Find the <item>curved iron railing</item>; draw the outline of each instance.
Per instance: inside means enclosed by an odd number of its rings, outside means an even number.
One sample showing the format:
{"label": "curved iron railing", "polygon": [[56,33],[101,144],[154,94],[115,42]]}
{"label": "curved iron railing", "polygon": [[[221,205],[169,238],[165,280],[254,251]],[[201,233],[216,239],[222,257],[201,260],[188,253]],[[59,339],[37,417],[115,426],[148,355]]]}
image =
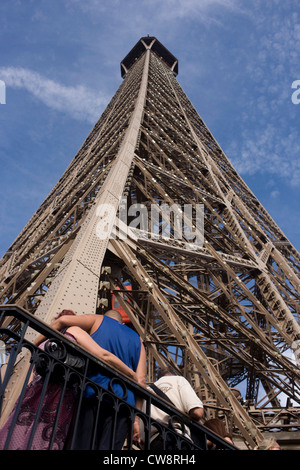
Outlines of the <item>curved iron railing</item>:
{"label": "curved iron railing", "polygon": [[[173,450],[183,451],[208,450],[208,441],[215,443],[218,449],[235,450],[236,448],[215,434],[178,411],[171,405],[94,357],[86,351],[18,306],[9,305],[0,307],[0,363],[1,367],[0,386],[0,418],[4,403],[11,401],[7,395],[11,389],[10,382],[16,367],[29,367],[20,386],[19,396],[13,405],[9,417],[9,426],[1,422],[0,437],[0,449],[16,449],[14,434],[22,422],[31,421],[25,449],[38,449],[38,437],[41,422],[49,422],[47,440],[48,449],[75,449],[73,436],[78,427],[78,419],[82,404],[84,391],[89,385],[95,393],[97,408],[94,415],[93,436],[89,449],[94,449],[98,423],[101,418],[101,410],[111,405],[115,424],[112,429],[110,450],[114,450],[114,439],[118,424],[117,418],[121,413],[126,415],[130,427],[123,449],[136,451],[140,448],[133,440],[133,424],[137,415],[140,419],[143,441],[142,450],[150,450],[150,433],[155,429],[162,438],[162,451],[167,449],[170,442]],[[28,327],[61,345],[62,356],[54,357],[52,349],[42,350],[26,339]],[[176,426],[166,426],[150,417],[152,405],[169,414],[171,420]],[[108,391],[95,383],[89,377],[91,369],[101,371],[111,379]],[[144,398],[143,412],[125,402],[125,398],[128,388]],[[35,403],[34,412],[25,406],[29,388],[38,385],[39,389],[39,398]],[[58,444],[62,418],[66,412],[66,407],[70,411],[68,437]],[[112,386],[116,381],[120,384],[124,393],[120,397],[113,392]],[[82,359],[81,370],[76,368],[69,355]],[[48,405],[49,394],[53,391],[55,386],[55,404]],[[191,431],[192,441],[183,431],[187,428]],[[65,360],[68,353],[70,360]],[[36,372],[42,372],[42,377]]]}

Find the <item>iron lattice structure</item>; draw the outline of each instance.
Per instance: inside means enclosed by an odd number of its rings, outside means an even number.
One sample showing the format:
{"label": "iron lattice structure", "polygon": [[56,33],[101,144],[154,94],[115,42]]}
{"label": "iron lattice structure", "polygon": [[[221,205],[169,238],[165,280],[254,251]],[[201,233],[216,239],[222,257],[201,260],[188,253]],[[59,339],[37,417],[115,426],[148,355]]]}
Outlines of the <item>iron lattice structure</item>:
{"label": "iron lattice structure", "polygon": [[[48,324],[62,308],[71,308],[78,314],[95,312],[102,313],[117,299],[145,343],[148,356],[148,380],[155,381],[157,368],[167,362],[190,380],[209,410],[228,416],[233,430],[242,437],[248,447],[254,447],[261,439],[264,431],[275,429],[279,432],[299,429],[299,369],[289,357],[300,339],[299,318],[299,254],[237,173],[190,102],[177,81],[178,61],[155,37],[145,37],[140,40],[121,63],[122,83],[111,101],[59,181],[3,257],[0,266],[1,304],[18,304]],[[204,209],[204,243],[196,247],[184,232],[181,239],[175,236],[176,217],[171,215],[168,221],[160,219],[154,233],[150,207],[162,205],[200,207]],[[127,210],[128,231],[123,223],[124,206],[147,209],[142,231],[135,213]],[[20,376],[20,370],[12,384],[12,392]],[[117,214],[116,224],[113,215],[115,210]]]}

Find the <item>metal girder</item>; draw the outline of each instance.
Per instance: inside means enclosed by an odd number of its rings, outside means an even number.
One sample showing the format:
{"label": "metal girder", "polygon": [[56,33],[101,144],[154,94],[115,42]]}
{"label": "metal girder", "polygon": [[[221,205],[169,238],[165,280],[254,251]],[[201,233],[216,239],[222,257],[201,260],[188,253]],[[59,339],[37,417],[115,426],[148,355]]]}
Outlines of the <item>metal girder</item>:
{"label": "metal girder", "polygon": [[[176,58],[154,38],[148,37],[140,40],[121,63],[123,81],[113,98],[59,181],[9,249],[0,262],[0,295],[2,304],[17,304],[49,323],[62,308],[71,308],[78,313],[104,312],[114,296],[119,300],[133,325],[144,340],[148,356],[148,378],[155,381],[158,366],[168,362],[191,381],[209,412],[229,416],[235,433],[241,436],[249,447],[254,447],[262,437],[261,430],[271,429],[274,423],[265,417],[273,408],[277,429],[286,430],[286,421],[280,419],[280,400],[287,400],[295,406],[289,416],[289,426],[298,429],[300,412],[299,370],[292,357],[300,341],[299,315],[300,285],[300,255],[239,176],[183,91],[176,78],[178,63]],[[154,235],[150,207],[164,205],[180,207],[202,205],[204,215],[203,246],[195,245],[185,231],[179,240],[176,236],[176,216],[159,218]],[[128,209],[124,223],[122,204],[125,200]],[[108,236],[101,240],[98,224]],[[113,209],[111,213],[101,212],[108,205]],[[141,227],[143,210],[146,223]],[[197,225],[193,211],[192,224]],[[236,389],[241,397],[235,398]]]}

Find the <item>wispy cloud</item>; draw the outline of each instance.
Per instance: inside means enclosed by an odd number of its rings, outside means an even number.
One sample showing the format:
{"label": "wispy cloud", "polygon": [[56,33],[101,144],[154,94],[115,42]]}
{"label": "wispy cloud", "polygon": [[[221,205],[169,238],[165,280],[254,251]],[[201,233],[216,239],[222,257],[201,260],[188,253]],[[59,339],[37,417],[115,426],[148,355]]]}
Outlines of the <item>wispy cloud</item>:
{"label": "wispy cloud", "polygon": [[170,18],[175,18],[179,19],[188,18],[202,20],[200,19],[207,21],[209,13],[212,13],[212,11],[220,10],[224,11],[224,9],[234,10],[239,9],[237,0],[201,0],[203,1],[195,0],[165,0],[163,3],[159,0],[154,0],[153,3],[157,3],[159,11],[159,17],[163,14]]}
{"label": "wispy cloud", "polygon": [[276,125],[269,123],[264,130],[257,131],[253,134],[248,130],[244,132],[244,137],[242,146],[238,147],[235,142],[229,150],[228,154],[231,155],[231,160],[238,172],[242,175],[246,174],[251,175],[258,173],[278,176],[288,181],[290,185],[296,187],[300,185],[300,145],[298,137],[298,132],[296,129],[292,130],[286,135],[280,131]]}
{"label": "wispy cloud", "polygon": [[[298,52],[300,44],[300,16],[297,11],[297,2],[293,0],[288,3],[276,2],[277,6],[274,10],[269,2],[254,0],[252,13],[253,33],[248,37],[251,48],[257,50],[255,55],[248,54],[246,66],[247,80],[242,80],[243,95],[248,97],[244,104],[242,118],[238,125],[244,127],[241,142],[231,141],[227,152],[239,172],[244,175],[264,174],[270,176],[275,175],[284,180],[294,187],[300,187],[300,154],[299,129],[296,124],[300,114],[300,107],[291,104],[292,86],[292,81],[299,78],[299,69]],[[257,15],[263,6],[265,11],[265,15]],[[291,10],[293,4],[295,11]]]}
{"label": "wispy cloud", "polygon": [[13,67],[0,68],[0,77],[5,83],[7,88],[17,88],[26,90],[50,108],[66,113],[76,119],[94,123],[99,117],[107,103],[109,98],[100,93],[87,89],[84,85],[72,86],[67,86],[45,77],[34,71],[28,69]]}
{"label": "wispy cloud", "polygon": [[[137,26],[140,22],[144,25],[149,23],[149,17],[152,28],[154,24],[156,29],[173,20],[196,20],[201,23],[213,23],[218,22],[217,18],[226,10],[233,11],[243,11],[240,0],[152,0],[149,2],[145,2],[138,0],[129,0],[125,3],[121,0],[86,0],[84,3],[79,0],[66,0],[69,8],[79,7],[85,13],[91,14],[95,17],[100,17],[104,12],[111,15],[114,10],[120,11],[123,10],[125,15],[120,15],[119,23],[127,23],[133,19],[132,24]],[[144,13],[149,10],[149,15]]]}

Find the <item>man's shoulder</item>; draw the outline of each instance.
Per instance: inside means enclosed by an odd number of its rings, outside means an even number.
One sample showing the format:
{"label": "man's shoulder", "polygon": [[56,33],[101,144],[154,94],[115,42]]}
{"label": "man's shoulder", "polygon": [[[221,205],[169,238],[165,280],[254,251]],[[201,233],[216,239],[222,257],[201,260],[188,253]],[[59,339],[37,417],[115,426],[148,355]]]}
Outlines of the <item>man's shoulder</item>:
{"label": "man's shoulder", "polygon": [[159,386],[163,384],[170,383],[168,384],[173,384],[175,385],[182,381],[180,381],[180,377],[175,375],[167,375],[158,379],[155,383],[158,387]]}
{"label": "man's shoulder", "polygon": [[127,332],[125,333],[134,338],[135,338],[135,339],[140,341],[140,337],[138,333],[136,331],[124,324],[120,325],[125,329],[123,330]]}
{"label": "man's shoulder", "polygon": [[167,383],[173,388],[177,388],[179,391],[182,387],[186,387],[190,388],[191,387],[188,381],[183,376],[171,375],[166,375],[168,376],[161,377],[156,383],[157,386],[164,386],[163,384]]}
{"label": "man's shoulder", "polygon": [[187,382],[187,381],[183,376],[177,375],[166,375],[157,380],[159,381],[164,380],[169,380],[175,382]]}
{"label": "man's shoulder", "polygon": [[131,328],[124,324],[120,323],[117,321],[113,319],[110,319],[114,321],[112,324],[115,328],[121,331],[127,335],[128,337],[135,338],[135,339],[140,341],[140,338],[137,332]]}

